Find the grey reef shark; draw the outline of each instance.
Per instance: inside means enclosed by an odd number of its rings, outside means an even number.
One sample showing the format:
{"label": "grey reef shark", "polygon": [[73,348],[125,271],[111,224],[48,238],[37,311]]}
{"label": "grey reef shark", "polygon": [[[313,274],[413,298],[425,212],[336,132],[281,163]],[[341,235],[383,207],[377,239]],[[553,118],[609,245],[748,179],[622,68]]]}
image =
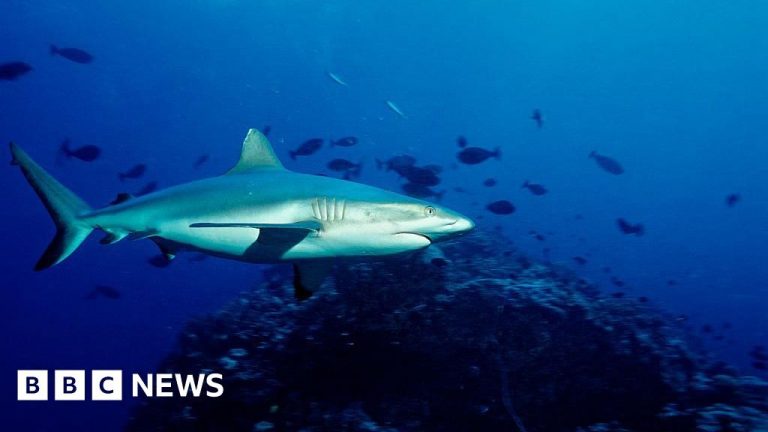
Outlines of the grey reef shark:
{"label": "grey reef shark", "polygon": [[275,154],[267,138],[256,129],[250,129],[244,141],[240,158],[236,165],[223,175],[182,184],[138,197],[122,194],[109,206],[95,210],[49,174],[16,144],[11,143],[12,163],[18,166],[52,217],[57,230],[54,238],[35,266],[35,270],[46,269],[63,261],[96,229],[107,233],[100,243],[112,244],[124,239],[149,239],[157,244],[169,261],[181,251],[192,251],[223,258],[254,263],[272,263],[287,262],[293,264],[295,296],[299,299],[308,298],[320,285],[336,259],[386,256],[425,248],[436,242],[471,230],[475,224],[468,218],[447,208],[371,186],[334,178],[297,173],[285,168]]}

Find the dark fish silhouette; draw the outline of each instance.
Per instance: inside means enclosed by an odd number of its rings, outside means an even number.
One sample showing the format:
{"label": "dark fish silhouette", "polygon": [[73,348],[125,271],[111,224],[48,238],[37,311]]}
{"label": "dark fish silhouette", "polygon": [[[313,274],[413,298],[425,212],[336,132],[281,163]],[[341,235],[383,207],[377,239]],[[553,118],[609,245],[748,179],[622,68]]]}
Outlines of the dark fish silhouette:
{"label": "dark fish silhouette", "polygon": [[146,170],[146,164],[137,164],[131,168],[127,171],[118,174],[118,178],[122,181],[126,179],[134,179],[139,178],[145,174]]}
{"label": "dark fish silhouette", "polygon": [[95,59],[92,55],[85,51],[77,48],[59,48],[54,45],[50,45],[50,54],[53,56],[57,55],[76,63],[85,64],[91,63]]}
{"label": "dark fish silhouette", "polygon": [[669,279],[667,282],[667,285],[670,286],[674,286],[678,285],[678,283],[677,281],[673,279]]}
{"label": "dark fish silhouette", "polygon": [[384,168],[388,171],[394,171],[402,176],[404,171],[410,167],[415,165],[416,159],[409,155],[398,155],[391,158],[385,161],[376,160],[377,165],[378,169]]}
{"label": "dark fish silhouette", "polygon": [[733,193],[726,196],[726,200],[725,201],[727,206],[730,207],[734,207],[737,203],[741,201],[741,195],[737,193]]}
{"label": "dark fish silhouette", "polygon": [[429,187],[438,185],[441,181],[439,177],[431,170],[427,168],[412,166],[405,168],[399,173],[411,183],[419,184],[425,186],[429,186]]}
{"label": "dark fish silhouette", "polygon": [[70,139],[65,139],[61,145],[60,150],[67,158],[73,158],[73,157],[86,162],[92,162],[99,158],[101,154],[101,150],[99,147],[92,145],[88,145],[73,149],[70,148]]}
{"label": "dark fish silhouette", "polygon": [[463,136],[459,136],[457,139],[457,143],[458,147],[462,148],[466,148],[468,143],[466,138]]}
{"label": "dark fish silhouette", "polygon": [[625,293],[620,291],[616,292],[614,292],[610,295],[614,298],[618,298],[616,299],[623,298],[625,295]]}
{"label": "dark fish silhouette", "polygon": [[752,363],[752,367],[758,370],[759,370],[763,371],[768,370],[768,363],[764,362],[757,362],[757,361]]}
{"label": "dark fish silhouette", "polygon": [[610,280],[613,285],[619,287],[623,287],[625,284],[626,283],[614,275]]}
{"label": "dark fish silhouette", "polygon": [[121,293],[116,289],[112,287],[103,285],[97,285],[93,290],[86,295],[86,299],[96,299],[102,297],[115,300],[121,298]]}
{"label": "dark fish silhouette", "polygon": [[641,296],[637,298],[640,303],[647,303],[649,301],[648,297],[644,296]]}
{"label": "dark fish silhouette", "polygon": [[530,118],[535,122],[538,128],[542,128],[543,124],[543,119],[541,111],[538,109],[534,109],[532,113]]}
{"label": "dark fish silhouette", "polygon": [[265,125],[261,132],[266,137],[268,137],[271,131],[271,126],[269,125]]}
{"label": "dark fish silhouette", "polygon": [[0,64],[0,79],[5,80],[15,80],[19,77],[31,71],[32,67],[28,64],[23,62],[11,62],[7,63]]}
{"label": "dark fish silhouette", "polygon": [[500,200],[491,203],[486,206],[486,209],[495,214],[502,215],[508,215],[514,213],[516,209],[514,205],[510,202],[506,200]]}
{"label": "dark fish silhouette", "polygon": [[200,155],[194,163],[193,166],[194,169],[198,169],[209,160],[209,155],[207,154],[202,154],[204,155]]}
{"label": "dark fish silhouette", "polygon": [[362,163],[354,163],[346,159],[338,158],[329,162],[327,166],[330,170],[338,172],[342,172],[346,175],[343,177],[347,179],[359,177],[362,167]]}
{"label": "dark fish silhouette", "polygon": [[632,224],[628,222],[623,218],[619,218],[616,222],[621,232],[628,235],[633,235],[640,236],[644,235],[644,226],[641,224]]}
{"label": "dark fish silhouette", "polygon": [[544,235],[533,230],[531,230],[527,233],[530,235],[535,239],[539,241],[545,241],[546,239]]}
{"label": "dark fish silhouette", "polygon": [[544,186],[540,184],[530,183],[530,182],[526,180],[522,186],[522,187],[527,189],[533,194],[539,196],[544,195],[548,193],[548,191]]}
{"label": "dark fish silhouette", "polygon": [[496,186],[496,179],[494,178],[488,178],[483,181],[483,186],[488,187],[492,187]]}
{"label": "dark fish silhouette", "polygon": [[330,140],[330,143],[331,147],[336,146],[346,147],[350,147],[354,146],[358,144],[358,138],[352,136],[341,138],[337,140]]}
{"label": "dark fish silhouette", "polygon": [[152,181],[148,183],[134,195],[136,196],[140,196],[148,194],[153,192],[157,190],[158,186],[158,182],[154,181]]}
{"label": "dark fish silhouette", "polygon": [[616,175],[624,174],[624,170],[620,163],[614,159],[603,155],[598,154],[596,151],[592,151],[589,156],[589,157],[594,159],[600,168],[607,172]]}
{"label": "dark fish silhouette", "polygon": [[291,159],[295,160],[297,156],[308,156],[313,154],[319,150],[322,146],[324,141],[320,138],[315,138],[307,140],[303,143],[294,151],[290,151],[290,155]]}
{"label": "dark fish silhouette", "polygon": [[457,158],[464,164],[472,165],[481,163],[492,157],[496,159],[500,159],[501,155],[499,147],[492,151],[478,147],[467,147],[458,153]]}
{"label": "dark fish silhouette", "polygon": [[713,329],[711,325],[707,324],[706,324],[702,326],[701,331],[703,333],[704,333],[708,334],[713,332]]}
{"label": "dark fish silhouette", "polygon": [[586,258],[580,256],[576,256],[572,258],[576,263],[580,265],[584,265],[588,262]]}
{"label": "dark fish silhouette", "polygon": [[404,183],[401,187],[404,192],[408,195],[417,198],[426,198],[433,197],[438,200],[441,200],[444,193],[444,191],[439,192],[435,191],[429,187],[421,184],[411,183]]}

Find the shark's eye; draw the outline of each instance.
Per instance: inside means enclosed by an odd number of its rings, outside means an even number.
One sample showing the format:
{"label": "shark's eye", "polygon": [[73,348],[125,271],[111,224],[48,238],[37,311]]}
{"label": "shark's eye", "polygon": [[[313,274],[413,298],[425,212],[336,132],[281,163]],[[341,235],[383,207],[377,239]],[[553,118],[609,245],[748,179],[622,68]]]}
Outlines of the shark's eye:
{"label": "shark's eye", "polygon": [[437,211],[434,207],[430,206],[426,206],[424,210],[425,215],[429,217],[434,216],[436,215]]}

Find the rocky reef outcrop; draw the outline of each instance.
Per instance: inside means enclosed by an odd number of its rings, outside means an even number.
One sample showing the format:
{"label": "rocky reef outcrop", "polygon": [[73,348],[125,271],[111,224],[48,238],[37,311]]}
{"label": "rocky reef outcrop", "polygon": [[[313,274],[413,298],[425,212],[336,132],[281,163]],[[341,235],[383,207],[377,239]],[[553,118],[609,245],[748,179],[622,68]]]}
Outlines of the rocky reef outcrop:
{"label": "rocky reef outcrop", "polygon": [[298,304],[291,295],[290,275],[279,270],[268,273],[266,282],[254,287],[218,313],[192,321],[182,333],[177,349],[162,364],[161,371],[187,373],[222,372],[225,391],[222,397],[148,399],[134,412],[126,431],[634,431],[768,431],[768,384],[754,377],[741,376],[726,366],[711,361],[690,349],[688,336],[678,323],[648,302],[602,295],[590,284],[563,268],[535,262],[513,251],[503,236],[478,232],[441,246],[445,256],[424,253],[383,261],[338,265],[326,292]]}

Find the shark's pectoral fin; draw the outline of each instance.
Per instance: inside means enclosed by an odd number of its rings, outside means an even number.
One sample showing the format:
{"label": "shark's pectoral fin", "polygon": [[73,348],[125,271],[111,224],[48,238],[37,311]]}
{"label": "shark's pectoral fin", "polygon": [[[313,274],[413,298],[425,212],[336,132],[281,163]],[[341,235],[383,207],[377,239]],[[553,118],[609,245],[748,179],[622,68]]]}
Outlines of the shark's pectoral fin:
{"label": "shark's pectoral fin", "polygon": [[208,223],[204,222],[200,223],[195,223],[188,225],[192,228],[253,228],[263,230],[304,230],[314,232],[318,232],[322,228],[322,224],[318,221],[302,221],[293,223],[283,224],[255,223]]}
{"label": "shark's pectoral fin", "polygon": [[304,300],[309,298],[313,293],[319,289],[322,283],[332,268],[333,262],[329,260],[314,260],[312,261],[304,261],[293,264],[294,272],[294,277],[293,281],[294,289],[294,295],[297,300]]}

